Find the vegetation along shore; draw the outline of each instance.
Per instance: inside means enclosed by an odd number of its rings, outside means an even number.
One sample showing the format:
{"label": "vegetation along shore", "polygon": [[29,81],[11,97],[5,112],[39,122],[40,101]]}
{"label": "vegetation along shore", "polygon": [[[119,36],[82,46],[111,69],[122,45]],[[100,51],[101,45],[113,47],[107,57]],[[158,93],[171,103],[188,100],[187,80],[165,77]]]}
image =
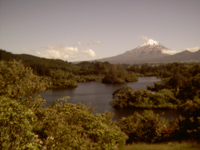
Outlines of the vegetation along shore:
{"label": "vegetation along shore", "polygon": [[[111,64],[107,62],[82,62],[77,64],[73,64],[66,61],[40,58],[28,55],[16,55],[0,50],[0,145],[0,149],[6,150],[25,149],[65,149],[72,150],[77,149],[90,150],[139,149],[187,149],[196,150],[200,148],[199,142],[200,136],[200,65],[197,63],[179,63],[157,64],[136,64],[132,65],[120,64]],[[80,103],[79,104],[61,103],[70,97],[65,97],[57,100],[47,107],[44,107],[46,99],[40,98],[39,93],[49,88],[69,88],[76,87],[78,82],[82,82],[97,81],[103,84],[111,84],[130,82],[136,82],[138,76],[148,76],[153,75],[161,78],[161,82],[157,82],[153,85],[141,90],[136,91],[128,87],[123,87],[113,92],[113,100],[110,102],[115,109],[138,108],[146,110],[141,114],[136,112],[131,116],[122,118],[116,121],[111,120],[114,114],[107,111],[101,114],[94,114],[93,106],[86,106]],[[154,113],[153,109],[178,109],[182,111],[182,115],[177,119],[169,121]]]}

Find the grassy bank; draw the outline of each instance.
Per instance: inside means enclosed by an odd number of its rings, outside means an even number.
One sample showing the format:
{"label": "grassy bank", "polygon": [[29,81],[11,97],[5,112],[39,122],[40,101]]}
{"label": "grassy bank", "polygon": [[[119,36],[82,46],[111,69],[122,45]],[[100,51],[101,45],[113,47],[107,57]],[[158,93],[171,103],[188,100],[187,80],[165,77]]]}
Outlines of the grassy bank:
{"label": "grassy bank", "polygon": [[141,143],[137,143],[136,145],[136,143],[129,145],[124,146],[122,149],[125,150],[200,150],[200,144],[193,142],[180,142],[182,143],[174,142],[169,142],[169,143],[153,144]]}

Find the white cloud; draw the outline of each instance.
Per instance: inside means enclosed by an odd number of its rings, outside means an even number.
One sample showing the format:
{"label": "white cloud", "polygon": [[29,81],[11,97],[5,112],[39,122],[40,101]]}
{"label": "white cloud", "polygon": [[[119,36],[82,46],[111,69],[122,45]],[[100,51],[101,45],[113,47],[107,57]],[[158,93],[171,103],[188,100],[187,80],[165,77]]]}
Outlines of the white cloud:
{"label": "white cloud", "polygon": [[82,43],[84,42],[79,42],[76,44],[81,45],[91,45],[98,44],[102,44],[102,42],[98,41],[94,41],[96,42],[88,42]]}
{"label": "white cloud", "polygon": [[87,56],[92,58],[95,57],[96,57],[96,55],[94,51],[90,49],[81,51],[82,53],[87,55]]}
{"label": "white cloud", "polygon": [[79,51],[77,47],[66,47],[62,50],[68,53],[73,54],[80,52]]}
{"label": "white cloud", "polygon": [[144,36],[139,36],[139,38],[144,39],[142,40],[148,41],[150,39],[148,37]]}
{"label": "white cloud", "polygon": [[46,49],[49,49],[54,50],[68,52],[66,53],[73,54],[80,52],[79,51],[77,47],[63,47],[60,45],[51,45],[53,46],[50,45],[46,47],[48,48]]}
{"label": "white cloud", "polygon": [[176,50],[166,50],[164,49],[163,48],[162,53],[172,55],[182,52],[186,50],[187,50],[191,52],[195,52],[199,50],[200,48],[200,47],[194,47],[192,48],[187,48],[183,50],[178,50],[180,51]]}
{"label": "white cloud", "polygon": [[162,53],[172,55],[176,54],[181,52],[182,51],[170,50],[166,49],[168,50],[164,49],[163,48]]}
{"label": "white cloud", "polygon": [[63,52],[61,52],[57,50],[49,50],[41,52],[36,52],[37,54],[43,57],[47,58],[60,59],[65,59],[63,60],[70,59],[74,59],[74,57],[72,56],[70,56],[66,54]]}
{"label": "white cloud", "polygon": [[65,47],[58,45],[50,45],[46,47],[48,50],[41,52],[37,52],[35,53],[42,57],[48,58],[59,59],[67,60],[76,59],[79,57],[84,56],[84,55],[90,58],[96,57],[96,55],[94,51],[90,49],[86,50],[80,50],[76,47]]}
{"label": "white cloud", "polygon": [[195,52],[199,50],[200,48],[200,47],[195,47],[191,48],[187,48],[183,50],[187,50],[191,52]]}

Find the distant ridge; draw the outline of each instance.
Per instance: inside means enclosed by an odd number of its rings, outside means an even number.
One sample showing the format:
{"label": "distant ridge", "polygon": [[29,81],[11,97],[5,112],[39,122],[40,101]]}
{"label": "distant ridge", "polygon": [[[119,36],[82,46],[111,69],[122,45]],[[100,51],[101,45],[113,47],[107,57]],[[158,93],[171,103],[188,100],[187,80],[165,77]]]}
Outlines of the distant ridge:
{"label": "distant ridge", "polygon": [[161,61],[160,59],[160,62],[174,62],[189,61],[200,61],[200,48],[199,50],[195,52],[191,52],[187,50],[184,51],[176,54],[164,57]]}

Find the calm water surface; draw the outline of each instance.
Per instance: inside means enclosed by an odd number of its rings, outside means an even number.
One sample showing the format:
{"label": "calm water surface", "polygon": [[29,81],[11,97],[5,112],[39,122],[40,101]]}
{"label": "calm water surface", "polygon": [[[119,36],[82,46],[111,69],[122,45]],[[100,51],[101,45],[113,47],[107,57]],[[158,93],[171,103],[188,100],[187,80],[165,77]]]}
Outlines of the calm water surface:
{"label": "calm water surface", "polygon": [[[112,100],[112,93],[119,88],[128,86],[135,90],[144,89],[146,89],[147,84],[148,85],[153,85],[154,82],[160,81],[161,80],[155,77],[139,77],[137,82],[128,83],[122,84],[103,84],[100,82],[94,82],[78,83],[78,87],[77,88],[69,89],[61,89],[47,90],[41,93],[41,97],[45,98],[47,102],[47,106],[57,99],[67,96],[71,97],[68,101],[68,103],[78,104],[79,102],[86,105],[90,103],[96,107],[96,113],[102,113],[106,110],[107,110],[114,113],[115,115],[113,118],[113,120],[121,119],[119,118],[129,116],[135,112],[133,111],[137,111],[140,113],[144,112],[142,111],[144,110],[130,109],[114,109],[109,103],[110,100]],[[155,110],[154,112],[160,114],[164,112],[166,114],[162,115],[162,116],[170,120],[178,117],[180,113],[176,110]]]}

